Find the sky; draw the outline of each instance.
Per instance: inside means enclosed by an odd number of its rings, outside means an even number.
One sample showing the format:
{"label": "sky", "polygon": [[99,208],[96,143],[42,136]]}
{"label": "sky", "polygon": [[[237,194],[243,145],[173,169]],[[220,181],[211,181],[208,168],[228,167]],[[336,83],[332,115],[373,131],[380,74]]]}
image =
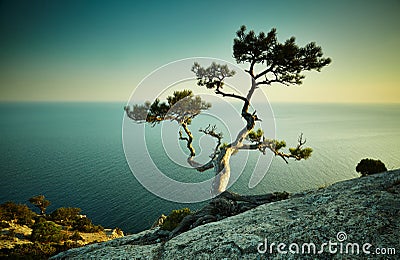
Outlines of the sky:
{"label": "sky", "polygon": [[271,86],[264,90],[271,102],[370,103],[400,103],[400,85],[398,80],[400,53],[400,0],[371,1],[367,0],[305,1],[207,1],[110,1],[72,0],[42,1],[0,0],[0,101],[127,101],[135,88],[147,75],[159,67],[173,61],[191,57],[213,57],[235,63],[232,53],[232,46],[236,31],[243,25],[258,32],[277,28],[278,38],[281,42],[294,35],[299,45],[314,41],[322,47],[324,54],[332,59],[332,63],[320,72],[307,73],[302,87]]}

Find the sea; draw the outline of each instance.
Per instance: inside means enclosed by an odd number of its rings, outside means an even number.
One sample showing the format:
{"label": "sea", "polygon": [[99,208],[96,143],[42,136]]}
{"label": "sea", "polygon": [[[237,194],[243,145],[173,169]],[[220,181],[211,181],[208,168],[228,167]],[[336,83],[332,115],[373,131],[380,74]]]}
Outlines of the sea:
{"label": "sea", "polygon": [[[135,176],[135,165],[127,160],[124,150],[132,144],[123,140],[123,124],[132,124],[132,133],[135,137],[135,129],[143,126],[127,119],[124,113],[124,103],[70,103],[34,102],[9,103],[0,103],[0,204],[9,201],[29,204],[28,198],[42,193],[51,203],[47,210],[48,214],[60,207],[78,207],[96,224],[111,228],[119,227],[127,233],[135,233],[149,228],[161,214],[168,214],[174,209],[188,207],[193,210],[199,209],[207,201],[192,203],[179,203],[156,196],[142,185]],[[311,159],[299,161],[289,160],[288,164],[281,159],[270,154],[265,156],[271,163],[262,168],[254,166],[264,157],[258,150],[241,152],[231,157],[231,171],[238,177],[229,189],[242,194],[259,194],[277,191],[297,192],[326,186],[336,182],[359,177],[355,169],[358,162],[364,158],[381,159],[389,170],[400,168],[400,104],[307,104],[271,103],[275,126],[260,123],[263,128],[272,128],[276,139],[285,139],[288,146],[296,146],[298,136],[302,133],[307,145],[313,148]],[[176,122],[166,122],[162,125],[148,126],[146,133],[147,148],[135,147],[137,154],[134,160],[142,162],[140,172],[151,168],[141,156],[151,152],[152,161],[160,169],[173,169],[183,167],[176,155],[184,161],[186,152],[183,142],[179,142]],[[199,173],[185,166],[181,171],[169,170],[167,175],[171,178],[187,182],[207,180],[213,177],[213,171]],[[206,154],[212,153],[213,141],[207,141],[194,129],[201,142],[194,146]],[[257,186],[249,188],[249,180],[255,169],[266,174]],[[233,123],[240,129],[244,124],[243,120],[233,115],[225,115],[218,120]],[[167,151],[163,151],[162,139],[179,145],[170,145]],[[227,143],[235,137],[235,131],[231,131],[231,135],[227,135]],[[208,119],[199,118],[199,122],[207,125]],[[227,123],[218,129],[228,129]],[[144,138],[137,132],[137,138]]]}

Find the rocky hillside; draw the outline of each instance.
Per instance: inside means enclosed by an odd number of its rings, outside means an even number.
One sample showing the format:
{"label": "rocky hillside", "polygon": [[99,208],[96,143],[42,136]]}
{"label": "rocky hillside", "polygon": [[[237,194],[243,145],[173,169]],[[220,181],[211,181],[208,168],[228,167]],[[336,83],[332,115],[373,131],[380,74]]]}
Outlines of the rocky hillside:
{"label": "rocky hillside", "polygon": [[154,229],[117,239],[70,250],[57,255],[53,259],[168,259],[313,259],[364,259],[369,258],[396,259],[400,253],[400,169],[383,173],[336,183],[326,188],[294,194],[287,200],[265,204],[241,214],[195,228],[164,242],[160,240],[150,243],[148,237],[160,235],[160,230]]}

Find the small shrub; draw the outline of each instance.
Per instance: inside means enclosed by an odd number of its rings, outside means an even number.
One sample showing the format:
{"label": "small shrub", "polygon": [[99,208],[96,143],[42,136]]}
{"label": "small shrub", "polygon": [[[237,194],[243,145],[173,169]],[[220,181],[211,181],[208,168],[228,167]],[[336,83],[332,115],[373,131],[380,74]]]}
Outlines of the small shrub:
{"label": "small shrub", "polygon": [[36,224],[45,222],[48,220],[44,217],[39,215],[34,218],[34,223]]}
{"label": "small shrub", "polygon": [[191,214],[191,212],[189,208],[182,208],[184,209],[176,210],[172,210],[171,214],[167,216],[161,227],[161,229],[171,231],[177,227],[184,217],[185,217]]}
{"label": "small shrub", "polygon": [[31,240],[33,241],[42,242],[59,242],[66,239],[66,234],[61,232],[61,227],[50,221],[47,221],[43,222],[35,223],[32,228]]}
{"label": "small shrub", "polygon": [[117,227],[115,229],[116,233],[120,236],[123,236],[124,233],[123,233],[122,229],[121,229]]}
{"label": "small shrub", "polygon": [[37,242],[32,243],[28,244],[21,244],[15,245],[13,249],[4,250],[3,254],[0,253],[0,259],[6,259],[4,258],[11,259],[47,259],[52,256],[56,255],[58,253],[74,248],[81,247],[80,243],[67,241],[62,244],[45,244]]}
{"label": "small shrub", "polygon": [[162,226],[164,222],[167,217],[167,215],[166,217],[163,213],[153,224],[151,227],[151,229],[155,228],[156,227],[160,227]]}
{"label": "small shrub", "polygon": [[59,224],[68,225],[72,225],[74,221],[75,221],[79,218],[78,216],[81,211],[81,209],[79,208],[66,208],[62,207],[55,210],[55,211],[50,214],[51,220]]}
{"label": "small shrub", "polygon": [[29,244],[17,244],[11,251],[8,255],[9,258],[16,259],[47,259],[53,255],[57,254],[57,249],[51,245],[49,244],[43,244],[36,242],[35,243]]}
{"label": "small shrub", "polygon": [[92,221],[88,218],[87,217],[83,217],[78,219],[73,223],[73,229],[81,232],[88,233],[93,233],[102,231],[105,229],[100,225],[93,225]]}
{"label": "small shrub", "polygon": [[362,177],[365,176],[377,173],[379,173],[387,171],[387,169],[385,165],[382,161],[373,159],[366,158],[361,160],[356,167],[356,171],[360,173]]}
{"label": "small shrub", "polygon": [[62,244],[60,245],[53,245],[56,247],[57,251],[56,253],[59,253],[73,248],[77,248],[83,246],[78,243],[79,242],[73,242],[67,241]]}

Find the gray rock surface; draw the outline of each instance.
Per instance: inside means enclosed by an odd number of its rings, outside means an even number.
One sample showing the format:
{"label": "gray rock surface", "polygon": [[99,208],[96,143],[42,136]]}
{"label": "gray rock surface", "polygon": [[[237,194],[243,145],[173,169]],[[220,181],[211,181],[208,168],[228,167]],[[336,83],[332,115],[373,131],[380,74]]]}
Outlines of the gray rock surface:
{"label": "gray rock surface", "polygon": [[[294,194],[287,200],[262,205],[244,213],[198,227],[181,234],[166,242],[161,242],[153,244],[146,244],[142,238],[154,235],[158,229],[150,230],[106,242],[69,250],[52,258],[55,259],[301,259],[398,259],[400,252],[400,198],[400,169],[383,173],[336,183],[326,188]],[[307,252],[309,245],[304,243],[313,243],[316,247],[315,255],[311,246],[311,253],[301,253],[303,248]],[[386,250],[387,255],[377,255],[374,250],[379,247]],[[277,247],[278,243],[285,243],[283,250],[286,254],[279,253]],[[329,244],[323,247],[323,253],[318,254],[323,243],[329,242],[338,244],[332,244],[329,251]],[[257,248],[264,250],[265,240],[267,240],[268,251],[264,253],[259,253]],[[362,246],[367,243],[372,245],[364,248],[371,254],[364,254]],[[357,250],[355,243],[359,244],[359,254],[355,254]],[[299,253],[293,253],[288,250],[296,251],[299,245]],[[270,243],[276,243],[270,252]],[[391,248],[396,250],[396,255],[388,255],[393,253]],[[332,253],[335,248],[337,253]]]}

